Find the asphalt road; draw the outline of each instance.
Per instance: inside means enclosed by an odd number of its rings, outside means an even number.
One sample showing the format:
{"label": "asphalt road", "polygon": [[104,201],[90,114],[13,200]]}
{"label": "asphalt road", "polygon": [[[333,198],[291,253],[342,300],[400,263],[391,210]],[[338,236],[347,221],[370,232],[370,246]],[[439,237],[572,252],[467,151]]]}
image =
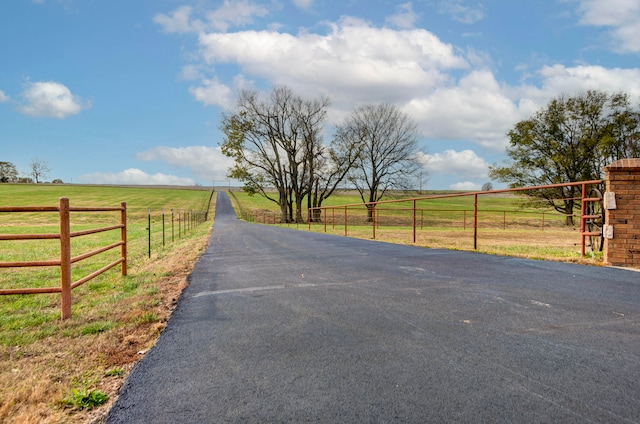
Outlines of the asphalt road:
{"label": "asphalt road", "polygon": [[107,418],[108,423],[256,423],[270,422],[385,423],[503,422],[640,423],[640,274],[632,271],[395,245],[271,227],[237,220],[225,193],[218,193],[215,225],[209,247],[197,264],[176,309],[160,339],[133,370]]}

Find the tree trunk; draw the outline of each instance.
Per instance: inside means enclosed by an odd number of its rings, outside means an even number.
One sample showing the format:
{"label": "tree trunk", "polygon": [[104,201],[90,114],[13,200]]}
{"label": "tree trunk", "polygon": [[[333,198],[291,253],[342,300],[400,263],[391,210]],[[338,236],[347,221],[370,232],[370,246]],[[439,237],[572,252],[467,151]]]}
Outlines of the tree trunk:
{"label": "tree trunk", "polygon": [[302,215],[302,199],[300,196],[296,196],[296,202],[295,200],[296,206],[296,213],[295,222],[298,223],[304,223],[304,221]]}
{"label": "tree trunk", "polygon": [[567,226],[573,226],[574,224],[573,216],[574,202],[573,200],[565,200],[564,202],[565,208],[565,212],[566,220],[565,222]]}

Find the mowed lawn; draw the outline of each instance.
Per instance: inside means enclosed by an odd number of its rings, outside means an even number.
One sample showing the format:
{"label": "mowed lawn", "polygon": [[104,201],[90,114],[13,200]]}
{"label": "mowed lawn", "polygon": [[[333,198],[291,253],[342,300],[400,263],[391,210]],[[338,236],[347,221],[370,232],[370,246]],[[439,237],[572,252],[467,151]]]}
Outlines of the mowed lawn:
{"label": "mowed lawn", "polygon": [[[213,213],[203,222],[196,222],[195,215],[208,210],[212,190],[141,187],[0,184],[0,207],[35,206],[58,206],[60,197],[68,197],[72,207],[113,207],[127,202],[128,275],[122,278],[119,265],[72,291],[72,319],[60,321],[60,294],[12,295],[0,297],[0,422],[80,422],[105,411],[130,368],[155,341],[186,283],[186,277],[199,254],[204,250],[211,228]],[[59,228],[58,212],[0,213],[0,234],[58,233]],[[0,262],[50,260],[59,257],[59,240],[38,240],[0,241]],[[0,268],[0,288],[59,287],[59,267],[31,268]],[[120,212],[71,212],[71,230],[76,231],[119,224]],[[72,257],[119,240],[120,231],[116,230],[72,239]],[[72,277],[74,281],[117,259],[120,249],[114,249],[72,265]]]}

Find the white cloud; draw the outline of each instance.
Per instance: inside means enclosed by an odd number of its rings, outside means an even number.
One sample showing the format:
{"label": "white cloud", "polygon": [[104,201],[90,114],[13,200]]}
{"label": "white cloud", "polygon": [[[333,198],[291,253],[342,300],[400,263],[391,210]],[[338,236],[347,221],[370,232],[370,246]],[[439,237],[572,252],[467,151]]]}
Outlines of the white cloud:
{"label": "white cloud", "polygon": [[584,25],[609,28],[609,34],[612,39],[612,49],[623,53],[636,52],[640,52],[640,3],[636,0],[574,0],[579,3],[578,8],[578,12],[581,16],[580,23]]}
{"label": "white cloud", "polygon": [[184,178],[158,173],[151,175],[139,169],[131,168],[118,173],[93,173],[80,176],[79,180],[85,183],[94,184],[113,184],[136,185],[179,185],[188,186],[197,184],[192,178]]}
{"label": "white cloud", "polygon": [[413,11],[412,3],[410,1],[409,3],[405,3],[398,6],[398,11],[395,15],[391,16],[386,19],[387,23],[388,23],[399,28],[410,29],[414,27],[415,23],[420,17]]}
{"label": "white cloud", "polygon": [[457,175],[463,178],[476,179],[487,178],[489,164],[472,150],[464,150],[459,152],[451,149],[448,149],[441,153],[437,153],[433,155],[420,152],[418,154],[418,160],[424,167],[430,175]]}
{"label": "white cloud", "polygon": [[10,97],[3,92],[5,91],[0,90],[0,103],[8,102],[10,99]]}
{"label": "white cloud", "polygon": [[634,102],[640,101],[640,68],[629,69],[613,68],[606,68],[599,66],[586,66],[566,67],[562,65],[554,65],[541,68],[537,73],[539,80],[539,85],[525,85],[508,88],[509,96],[519,103],[518,107],[522,117],[526,117],[543,107],[553,98],[563,94],[572,95],[592,89],[613,93],[622,92],[629,94]]}
{"label": "white cloud", "polygon": [[207,18],[209,22],[209,28],[221,31],[226,31],[230,26],[241,27],[253,23],[255,17],[262,17],[268,15],[268,9],[262,5],[254,4],[247,0],[225,0],[220,8],[214,11],[207,13]]}
{"label": "white cloud", "polygon": [[417,94],[428,92],[441,85],[450,78],[444,71],[467,68],[467,62],[455,52],[452,46],[442,42],[434,34],[422,29],[397,31],[386,28],[376,28],[361,20],[353,18],[343,18],[339,22],[330,24],[328,34],[315,34],[304,32],[297,35],[264,31],[247,31],[232,33],[214,33],[202,34],[199,38],[202,58],[208,65],[238,64],[243,73],[268,80],[274,84],[285,84],[304,95],[331,93],[335,107],[351,109],[354,102],[398,101]]}
{"label": "white cloud", "polygon": [[481,145],[494,150],[502,150],[507,142],[505,134],[510,126],[518,120],[519,113],[515,104],[503,91],[491,72],[486,71],[473,71],[462,78],[456,85],[437,88],[434,92],[422,97],[415,96],[404,109],[420,123],[424,135],[431,138],[446,139],[466,139],[475,141]]}
{"label": "white cloud", "polygon": [[201,102],[205,105],[209,106],[214,105],[220,106],[225,109],[229,109],[233,107],[235,98],[231,88],[219,82],[217,78],[211,79],[204,79],[201,86],[193,86],[189,88],[189,90],[196,100]]}
{"label": "white cloud", "polygon": [[309,10],[313,7],[314,1],[315,0],[293,0],[294,5],[299,8],[305,10]]}
{"label": "white cloud", "polygon": [[196,146],[180,147],[173,147],[160,146],[136,154],[136,159],[144,161],[160,161],[177,168],[186,168],[199,178],[206,181],[225,179],[229,167],[233,164],[232,160],[223,155],[219,147]]}
{"label": "white cloud", "polygon": [[90,103],[83,103],[82,99],[75,95],[64,85],[60,83],[50,81],[48,82],[38,82],[28,83],[26,88],[22,94],[23,104],[19,109],[24,113],[31,116],[42,117],[52,117],[62,119],[77,114],[82,110],[91,107]]}
{"label": "white cloud", "polygon": [[170,33],[186,33],[199,30],[202,26],[200,21],[193,22],[191,19],[191,15],[193,11],[192,7],[188,6],[182,6],[173,11],[170,15],[167,15],[159,13],[153,17],[153,21],[162,27],[165,32]]}
{"label": "white cloud", "polygon": [[439,12],[450,15],[453,20],[467,24],[471,24],[484,19],[484,11],[482,5],[478,4],[474,6],[469,6],[464,4],[465,0],[442,0],[439,5]]}
{"label": "white cloud", "polygon": [[153,17],[153,21],[162,27],[165,32],[170,33],[179,33],[200,32],[210,30],[226,32],[230,27],[240,27],[248,25],[254,22],[254,17],[263,17],[268,15],[269,11],[265,6],[253,3],[247,0],[225,0],[219,8],[205,13],[205,20],[193,18],[194,9],[189,6],[183,6],[176,9],[168,15],[159,13]]}
{"label": "white cloud", "polygon": [[[495,152],[503,153],[508,141],[506,133],[519,121],[528,117],[560,94],[572,94],[592,88],[613,92],[622,91],[630,94],[634,102],[640,101],[640,69],[610,69],[598,66],[547,66],[529,74],[523,83],[510,85],[498,80],[492,70],[495,66],[488,53],[469,48],[461,49],[443,42],[431,32],[419,28],[399,30],[386,27],[377,27],[369,22],[351,17],[342,17],[339,21],[326,23],[325,32],[303,31],[293,34],[276,31],[201,32],[198,37],[199,61],[184,68],[182,77],[193,82],[189,92],[201,103],[228,109],[233,107],[237,90],[247,87],[285,84],[303,96],[329,95],[332,103],[329,113],[330,122],[337,123],[356,106],[365,103],[389,102],[397,105],[415,119],[425,139],[450,140],[476,144]],[[477,19],[483,16],[482,7],[459,1],[442,2],[442,7],[450,12],[473,10]],[[408,12],[412,3],[404,3],[399,10]],[[234,75],[232,80],[225,76],[230,72]],[[473,180],[476,176],[467,176],[464,180]]]}
{"label": "white cloud", "polygon": [[480,191],[481,189],[481,185],[476,183],[466,181],[464,182],[460,182],[453,184],[452,183],[449,187],[450,190],[463,191]]}

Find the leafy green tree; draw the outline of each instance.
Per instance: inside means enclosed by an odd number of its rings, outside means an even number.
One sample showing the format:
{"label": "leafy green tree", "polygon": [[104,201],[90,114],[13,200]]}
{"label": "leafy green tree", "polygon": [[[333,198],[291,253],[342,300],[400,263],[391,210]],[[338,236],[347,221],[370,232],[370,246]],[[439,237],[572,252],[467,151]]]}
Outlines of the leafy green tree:
{"label": "leafy green tree", "polygon": [[[631,109],[628,96],[624,94],[611,95],[598,91],[588,91],[572,97],[562,96],[552,99],[547,106],[534,114],[531,118],[518,122],[508,134],[510,142],[506,151],[510,159],[504,167],[493,165],[490,169],[490,178],[509,184],[511,188],[577,182],[602,178],[602,167],[613,160],[638,154],[640,146],[638,142],[639,118],[638,112]],[[573,225],[573,209],[581,206],[575,199],[581,195],[578,187],[572,186],[531,191],[526,193],[542,205],[549,205],[566,215],[566,225]]]}
{"label": "leafy green tree", "polygon": [[0,183],[16,182],[18,179],[18,173],[14,164],[10,162],[0,162]]}
{"label": "leafy green tree", "polygon": [[482,185],[481,191],[492,191],[493,189],[493,184],[490,182],[488,182]]}

